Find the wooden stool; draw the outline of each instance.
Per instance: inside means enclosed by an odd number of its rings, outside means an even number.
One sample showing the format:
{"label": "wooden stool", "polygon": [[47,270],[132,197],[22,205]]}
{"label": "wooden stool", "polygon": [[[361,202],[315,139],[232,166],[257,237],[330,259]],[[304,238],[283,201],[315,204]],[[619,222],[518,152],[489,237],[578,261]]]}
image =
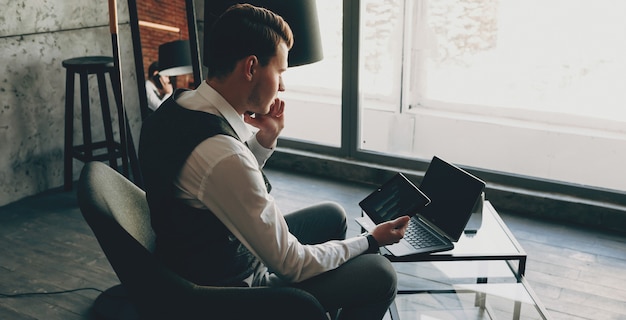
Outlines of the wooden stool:
{"label": "wooden stool", "polygon": [[[115,141],[109,105],[108,92],[106,86],[105,74],[109,73],[109,78],[114,85],[116,77],[113,58],[105,56],[85,56],[65,60],[61,63],[66,69],[65,124],[64,169],[64,190],[71,190],[73,182],[73,159],[75,158],[83,162],[108,160],[111,167],[118,171],[117,159],[122,158],[123,174],[128,177],[128,157],[127,148],[132,148],[131,161],[134,148],[130,135],[130,131],[126,131],[127,141]],[[88,81],[91,74],[96,74],[98,83],[100,103],[105,134],[105,140],[93,142],[92,138]],[[74,99],[75,75],[80,75],[80,98],[83,141],[82,145],[74,145],[73,137]],[[113,90],[117,106],[117,113],[120,132],[129,128],[128,122],[121,106],[119,90],[113,85]]]}

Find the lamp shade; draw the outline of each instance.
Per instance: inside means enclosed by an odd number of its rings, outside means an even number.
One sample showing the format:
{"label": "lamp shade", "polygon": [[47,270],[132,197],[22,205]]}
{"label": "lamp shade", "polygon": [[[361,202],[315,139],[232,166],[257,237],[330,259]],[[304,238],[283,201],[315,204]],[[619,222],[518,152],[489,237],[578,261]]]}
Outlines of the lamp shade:
{"label": "lamp shade", "polygon": [[192,73],[193,71],[191,57],[190,44],[188,40],[179,40],[171,42],[165,43],[159,46],[159,62],[160,74],[166,76],[175,76]]}
{"label": "lamp shade", "polygon": [[[323,59],[323,53],[317,13],[316,0],[249,0],[247,3],[268,9],[279,15],[289,24],[294,36],[294,44],[289,53],[288,60],[288,65],[291,67],[313,63]],[[230,6],[240,2],[231,0],[214,0],[205,2],[205,9],[204,16],[205,20],[204,43],[205,48],[204,52],[207,52],[208,40],[210,33],[210,29],[214,21]],[[205,53],[205,59],[208,57]]]}

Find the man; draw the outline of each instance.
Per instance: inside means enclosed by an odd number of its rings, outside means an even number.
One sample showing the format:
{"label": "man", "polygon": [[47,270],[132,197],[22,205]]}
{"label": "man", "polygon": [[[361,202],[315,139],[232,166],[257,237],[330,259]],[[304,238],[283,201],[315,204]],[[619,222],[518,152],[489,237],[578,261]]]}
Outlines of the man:
{"label": "man", "polygon": [[[234,286],[293,286],[308,291],[330,312],[341,308],[340,319],[381,319],[396,295],[396,276],[391,264],[382,256],[369,253],[378,251],[378,246],[397,242],[402,238],[408,223],[408,216],[379,225],[370,235],[344,239],[347,229],[345,211],[335,203],[322,203],[283,216],[269,192],[271,188],[261,169],[273,151],[285,120],[285,104],[276,94],[285,90],[281,75],[287,68],[288,52],[293,43],[292,31],[284,20],[270,11],[249,5],[235,5],[227,10],[214,24],[208,48],[208,78],[194,91],[178,91],[144,122],[139,147],[139,157],[156,237],[156,255],[167,266],[188,280],[201,285]],[[258,129],[255,135],[251,133],[245,122]]]}
{"label": "man", "polygon": [[158,62],[153,62],[149,67],[148,74],[148,78],[145,83],[146,92],[148,103],[149,109],[153,111],[157,109],[166,99],[170,97],[173,91],[173,87],[168,76],[163,76],[159,74],[158,66]]}

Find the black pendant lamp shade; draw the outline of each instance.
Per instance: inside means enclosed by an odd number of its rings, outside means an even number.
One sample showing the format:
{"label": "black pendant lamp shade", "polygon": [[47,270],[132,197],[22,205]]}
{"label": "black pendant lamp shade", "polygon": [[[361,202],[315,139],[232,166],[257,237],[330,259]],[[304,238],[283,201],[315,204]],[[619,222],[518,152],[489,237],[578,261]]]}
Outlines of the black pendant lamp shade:
{"label": "black pendant lamp shade", "polygon": [[189,40],[176,40],[176,41],[165,43],[159,46],[159,74],[166,76],[175,76],[193,73],[191,57],[190,44]]}
{"label": "black pendant lamp shade", "polygon": [[[268,9],[281,16],[289,25],[292,30],[294,37],[294,44],[289,53],[288,60],[289,67],[291,67],[313,63],[323,59],[323,55],[316,4],[316,0],[251,0],[245,2],[250,4]],[[204,52],[207,52],[208,39],[213,22],[229,7],[242,1],[224,0],[215,0],[211,1],[205,1],[205,10],[204,15],[205,21],[204,44],[205,48]],[[204,58],[207,59],[206,53]]]}

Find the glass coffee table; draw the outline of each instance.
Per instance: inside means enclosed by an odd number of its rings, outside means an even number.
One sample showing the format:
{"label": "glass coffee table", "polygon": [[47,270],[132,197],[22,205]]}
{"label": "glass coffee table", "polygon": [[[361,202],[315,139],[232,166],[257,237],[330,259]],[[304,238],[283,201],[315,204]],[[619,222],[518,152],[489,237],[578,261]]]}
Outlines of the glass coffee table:
{"label": "glass coffee table", "polygon": [[390,255],[381,248],[381,252],[393,263],[398,275],[398,295],[395,302],[391,307],[389,315],[392,320],[409,319],[549,319],[546,310],[537,298],[524,277],[527,255],[490,203],[486,200],[483,206],[481,227],[474,233],[465,233],[456,244],[453,250],[431,254],[397,257]]}

